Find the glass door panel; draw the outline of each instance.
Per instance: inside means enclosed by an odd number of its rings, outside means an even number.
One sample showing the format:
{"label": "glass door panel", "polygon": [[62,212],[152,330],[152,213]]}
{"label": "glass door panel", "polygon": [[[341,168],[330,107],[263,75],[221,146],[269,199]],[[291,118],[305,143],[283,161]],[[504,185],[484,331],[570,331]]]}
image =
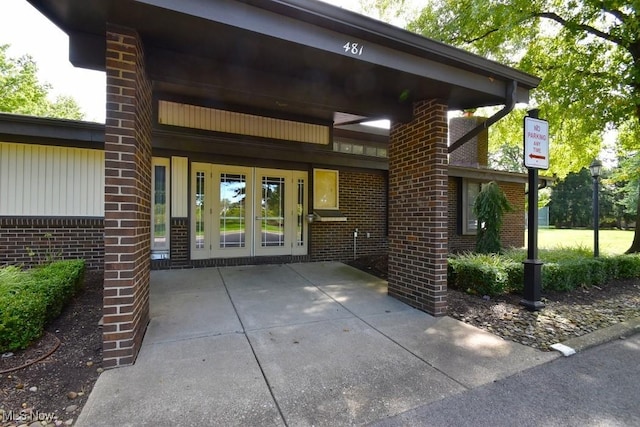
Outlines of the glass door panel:
{"label": "glass door panel", "polygon": [[202,259],[210,257],[211,220],[211,201],[210,192],[211,166],[208,164],[192,163],[191,208],[191,257],[194,259]]}
{"label": "glass door panel", "polygon": [[220,223],[220,229],[219,248],[223,249],[228,248],[242,248],[246,247],[246,208],[245,204],[246,192],[246,175],[240,174],[232,174],[222,173],[220,176],[220,213],[219,217]]}
{"label": "glass door panel", "polygon": [[294,255],[302,255],[307,254],[308,234],[309,229],[307,219],[308,210],[307,203],[308,199],[307,172],[297,171],[291,171],[292,179],[292,190],[290,199],[292,200],[292,219],[291,223],[292,227],[291,231],[292,237],[292,249],[291,253]]}
{"label": "glass door panel", "polygon": [[252,197],[253,169],[244,167],[219,165],[213,165],[214,171],[213,175],[217,181],[215,189],[214,222],[216,222],[214,233],[213,257],[231,257],[250,256],[252,249],[252,225],[251,216],[253,208]]}
{"label": "glass door panel", "polygon": [[295,215],[296,219],[295,242],[296,247],[302,247],[306,245],[306,204],[306,195],[305,180],[300,177],[296,179],[296,198]]}
{"label": "glass door panel", "polygon": [[293,187],[291,183],[291,172],[287,171],[267,169],[256,169],[256,183],[255,222],[254,255],[276,255],[291,254],[291,243],[292,239],[290,225],[293,221],[291,209],[291,197],[289,193]]}
{"label": "glass door panel", "polygon": [[206,215],[204,211],[205,205],[205,172],[196,172],[195,197],[195,213],[194,211],[195,219],[195,239],[196,243],[195,246],[197,249],[201,249],[205,247],[205,230],[206,226],[205,223]]}
{"label": "glass door panel", "polygon": [[286,218],[285,207],[286,189],[284,177],[261,176],[261,189],[262,193],[260,211],[260,246],[265,247],[283,247],[285,244],[285,224]]}

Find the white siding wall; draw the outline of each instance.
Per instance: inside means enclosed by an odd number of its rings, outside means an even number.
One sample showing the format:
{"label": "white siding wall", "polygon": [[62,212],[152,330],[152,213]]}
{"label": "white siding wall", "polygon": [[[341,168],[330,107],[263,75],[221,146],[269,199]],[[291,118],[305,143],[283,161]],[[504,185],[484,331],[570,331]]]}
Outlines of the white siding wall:
{"label": "white siding wall", "polygon": [[104,151],[98,150],[0,142],[0,215],[9,216],[75,216],[104,217]]}
{"label": "white siding wall", "polygon": [[166,101],[159,101],[159,115],[158,120],[160,124],[170,125],[242,135],[316,144],[330,144],[330,130],[329,126],[278,119],[190,105]]}

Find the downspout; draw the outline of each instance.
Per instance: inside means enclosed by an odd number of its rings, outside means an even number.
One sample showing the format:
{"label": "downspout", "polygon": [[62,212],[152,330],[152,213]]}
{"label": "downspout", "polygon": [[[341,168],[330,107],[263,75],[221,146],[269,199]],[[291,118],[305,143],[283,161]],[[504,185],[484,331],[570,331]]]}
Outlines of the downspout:
{"label": "downspout", "polygon": [[448,147],[448,153],[451,153],[492,125],[504,117],[514,109],[516,102],[517,82],[514,80],[509,82],[507,88],[505,107],[489,118],[462,136]]}

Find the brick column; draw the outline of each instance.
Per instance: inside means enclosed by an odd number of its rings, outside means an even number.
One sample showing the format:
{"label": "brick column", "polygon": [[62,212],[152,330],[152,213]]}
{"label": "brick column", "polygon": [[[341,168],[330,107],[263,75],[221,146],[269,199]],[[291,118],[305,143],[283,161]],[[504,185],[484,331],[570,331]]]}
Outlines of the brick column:
{"label": "brick column", "polygon": [[388,293],[412,306],[436,316],[446,315],[447,255],[447,217],[448,213],[447,198],[447,107],[433,100],[415,102],[413,120],[406,124],[396,123],[391,126],[389,146],[389,262]]}
{"label": "brick column", "polygon": [[151,167],[151,85],[145,73],[144,56],[142,41],[135,31],[125,28],[108,26],[106,36],[107,43],[106,54],[107,98],[105,133],[105,254],[103,354],[105,368],[131,364],[135,361],[149,318]]}

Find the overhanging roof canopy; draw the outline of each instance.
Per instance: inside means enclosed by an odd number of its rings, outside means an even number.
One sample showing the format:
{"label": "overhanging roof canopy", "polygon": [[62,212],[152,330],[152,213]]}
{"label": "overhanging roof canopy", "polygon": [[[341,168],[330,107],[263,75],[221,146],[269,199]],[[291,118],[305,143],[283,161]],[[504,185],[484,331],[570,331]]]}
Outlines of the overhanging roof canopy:
{"label": "overhanging roof canopy", "polygon": [[369,118],[389,118],[403,120],[410,117],[412,100],[441,99],[454,109],[504,104],[509,82],[517,82],[517,102],[528,102],[529,91],[539,84],[538,78],[477,56],[352,12],[312,0],[27,0],[70,36],[70,58],[73,64],[80,67],[103,70],[105,61],[105,34],[107,23],[126,26],[137,30],[145,43],[147,68],[156,92],[175,97],[184,97],[231,108],[250,108],[275,114],[296,115],[329,123],[340,113]]}

